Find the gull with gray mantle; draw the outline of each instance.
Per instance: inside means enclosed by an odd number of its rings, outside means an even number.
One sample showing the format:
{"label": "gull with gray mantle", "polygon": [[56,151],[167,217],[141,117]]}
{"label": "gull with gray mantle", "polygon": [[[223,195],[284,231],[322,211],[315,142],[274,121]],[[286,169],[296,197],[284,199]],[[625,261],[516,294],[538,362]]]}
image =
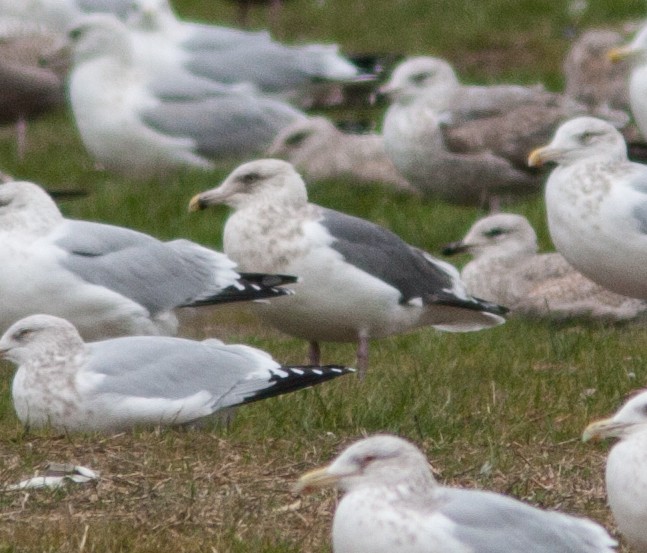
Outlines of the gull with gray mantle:
{"label": "gull with gray mantle", "polygon": [[13,404],[19,419],[29,429],[48,427],[61,431],[116,431],[142,425],[172,425],[190,423],[226,408],[278,395],[314,385],[347,373],[354,370],[339,366],[281,366],[266,352],[244,345],[227,345],[216,339],[197,341],[171,337],[147,336],[124,337],[89,343],[85,343],[73,325],[64,319],[38,313],[14,323],[0,339],[0,355],[18,366],[12,385]]}
{"label": "gull with gray mantle", "polygon": [[53,199],[37,184],[16,181],[0,185],[0,331],[4,331],[16,320],[35,313],[46,313],[70,319],[85,339],[96,339],[130,334],[147,335],[175,334],[179,325],[173,311],[177,307],[204,305],[246,300],[256,300],[289,294],[290,290],[276,286],[297,279],[278,275],[242,274],[235,270],[236,264],[225,255],[187,240],[163,242],[143,233],[117,226],[64,218]]}
{"label": "gull with gray mantle", "polygon": [[274,159],[261,159],[243,164],[233,171],[218,188],[195,195],[190,204],[190,210],[204,209],[215,204],[226,204],[234,210],[224,226],[224,250],[243,270],[266,271],[284,271],[300,277],[294,295],[260,309],[259,314],[279,330],[310,341],[310,362],[319,364],[319,341],[357,342],[357,367],[362,375],[368,366],[368,341],[428,325],[444,331],[461,332],[478,330],[504,323],[505,308],[469,296],[454,267],[405,242],[392,232],[368,221],[309,203],[304,182],[290,163]]}
{"label": "gull with gray mantle", "polygon": [[260,152],[269,146],[280,129],[306,115],[284,102],[257,93],[253,88],[218,83],[171,70],[162,74],[153,74],[138,62],[133,41],[125,24],[109,14],[93,14],[78,21],[70,32],[73,52],[73,67],[69,76],[69,96],[74,118],[84,145],[94,158],[107,169],[132,177],[143,178],[166,176],[166,171],[186,167],[213,169],[215,159],[234,158]]}
{"label": "gull with gray mantle", "polygon": [[426,458],[418,448],[401,438],[387,435],[377,435],[357,441],[347,448],[328,466],[303,475],[297,483],[296,491],[307,491],[324,487],[335,487],[345,492],[335,511],[332,531],[333,553],[508,553],[613,553],[616,543],[602,527],[590,520],[536,508],[504,495],[480,490],[451,488],[439,485],[434,478]]}
{"label": "gull with gray mantle", "polygon": [[647,451],[647,391],[642,390],[631,398],[611,417],[593,422],[585,429],[582,437],[583,441],[614,438],[618,440],[608,454],[605,479],[608,502],[619,529],[634,551],[641,553],[647,552],[647,483],[647,474],[645,470],[645,451]]}
{"label": "gull with gray mantle", "polygon": [[593,281],[618,294],[647,300],[647,279],[644,274],[647,263],[647,166],[627,160],[627,146],[622,136],[611,124],[595,118],[581,117],[564,123],[547,146],[534,150],[529,156],[529,164],[534,165],[550,162],[557,164],[547,181],[545,195],[548,225],[553,243],[570,264]]}

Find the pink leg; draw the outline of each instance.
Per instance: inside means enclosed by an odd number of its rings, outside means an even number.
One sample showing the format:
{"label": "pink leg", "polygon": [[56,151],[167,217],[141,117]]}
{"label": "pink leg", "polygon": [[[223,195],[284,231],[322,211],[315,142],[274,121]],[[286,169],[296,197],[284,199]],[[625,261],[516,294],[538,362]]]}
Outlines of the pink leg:
{"label": "pink leg", "polygon": [[320,352],[320,347],[318,341],[309,341],[309,363],[312,365],[319,366],[321,357]]}
{"label": "pink leg", "polygon": [[368,366],[368,355],[369,345],[368,338],[365,334],[360,334],[358,339],[357,356],[357,362],[358,378],[363,379],[366,373]]}
{"label": "pink leg", "polygon": [[17,146],[17,155],[19,160],[23,161],[26,149],[26,144],[27,122],[25,118],[21,116],[16,122]]}

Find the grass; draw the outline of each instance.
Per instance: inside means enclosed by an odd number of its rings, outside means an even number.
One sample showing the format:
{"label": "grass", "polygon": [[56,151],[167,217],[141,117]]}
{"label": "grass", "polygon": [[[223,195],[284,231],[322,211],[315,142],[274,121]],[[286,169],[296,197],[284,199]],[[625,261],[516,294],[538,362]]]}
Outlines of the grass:
{"label": "grass", "polygon": [[[11,369],[5,364],[0,379],[0,483],[14,483],[41,471],[48,460],[86,465],[102,473],[96,485],[71,485],[59,491],[0,492],[0,552],[148,552],[172,549],[179,552],[327,552],[335,495],[329,492],[299,499],[290,493],[291,484],[301,472],[322,463],[359,436],[379,432],[395,432],[416,441],[432,460],[438,479],[449,484],[498,490],[542,506],[589,516],[615,529],[604,500],[603,469],[606,445],[581,445],[579,435],[589,420],[614,410],[625,394],[645,383],[647,338],[641,324],[615,326],[578,322],[566,324],[512,319],[502,327],[472,334],[441,334],[429,329],[372,343],[370,368],[366,381],[348,377],[314,389],[241,408],[229,427],[211,421],[202,428],[142,430],[112,436],[90,435],[59,436],[49,432],[25,433],[13,413],[10,398]],[[620,25],[623,21],[643,16],[644,2],[595,2],[577,23],[569,18],[564,2],[376,0],[366,2],[294,0],[286,4],[277,33],[289,41],[331,39],[353,52],[435,53],[451,59],[469,82],[544,82],[556,90],[562,85],[561,62],[568,45],[568,26]],[[0,135],[0,157],[4,170],[51,187],[86,187],[90,196],[61,204],[66,215],[129,226],[164,238],[185,237],[219,248],[225,209],[199,214],[187,214],[186,203],[195,192],[217,185],[232,166],[210,174],[189,171],[163,182],[134,183],[95,169],[77,137],[69,115],[62,111],[30,124],[28,157],[18,161],[10,132]],[[346,182],[326,182],[309,187],[313,201],[379,222],[418,246],[436,253],[444,242],[458,239],[481,213],[476,209],[424,202],[379,187],[358,189]],[[214,336],[259,346],[288,364],[304,361],[305,343],[261,326],[244,307],[186,313],[183,333],[195,337]],[[228,1],[185,0],[177,9],[185,16],[234,23],[234,9]],[[550,249],[541,198],[533,198],[513,207],[529,217],[539,232],[542,248]],[[324,361],[352,364],[355,358],[352,344],[324,344]],[[254,12],[255,24],[261,26],[263,11]]]}

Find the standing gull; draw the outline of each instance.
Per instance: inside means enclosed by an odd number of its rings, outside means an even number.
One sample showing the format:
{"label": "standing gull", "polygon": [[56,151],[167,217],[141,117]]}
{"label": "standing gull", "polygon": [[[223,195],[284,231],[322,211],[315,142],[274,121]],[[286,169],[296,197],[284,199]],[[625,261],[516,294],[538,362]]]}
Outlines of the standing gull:
{"label": "standing gull", "polygon": [[39,314],[30,316],[13,324],[0,339],[0,355],[19,366],[12,384],[12,396],[15,410],[22,423],[29,428],[51,427],[63,431],[117,431],[140,425],[168,425],[189,423],[225,408],[274,396],[306,387],[346,374],[353,370],[338,366],[312,367],[282,366],[263,351],[245,345],[227,345],[216,339],[197,341],[168,337],[124,337],[85,344],[73,325],[62,318]]}
{"label": "standing gull", "polygon": [[606,487],[608,501],[620,531],[628,541],[636,552],[643,553],[647,551],[647,501],[647,475],[645,471],[645,452],[647,448],[647,392],[643,391],[628,400],[614,416],[591,423],[583,432],[583,440],[614,438],[619,440],[612,448],[608,455],[606,470]]}
{"label": "standing gull", "polygon": [[291,292],[274,286],[294,278],[258,274],[242,275],[235,271],[235,263],[222,254],[186,240],[162,242],[148,235],[122,227],[64,218],[55,203],[42,188],[30,182],[11,182],[0,185],[0,296],[0,332],[5,330],[15,321],[33,313],[46,313],[69,318],[87,340],[127,334],[175,334],[178,324],[172,309],[182,306],[267,298]]}
{"label": "standing gull", "polygon": [[[390,79],[381,90],[392,101],[384,118],[383,130],[386,152],[402,175],[422,192],[454,203],[475,204],[502,194],[523,194],[540,190],[541,178],[516,162],[514,154],[520,149],[515,143],[534,135],[537,122],[533,111],[520,112],[512,122],[510,112],[517,106],[520,110],[528,103],[544,97],[547,93],[523,87],[461,87],[450,65],[435,58],[410,58],[395,69]],[[470,129],[452,140],[448,132],[459,133],[461,123],[470,125]],[[505,119],[494,124],[492,117],[504,111]],[[493,140],[498,144],[498,151],[491,151]],[[489,116],[485,125],[480,121],[483,116]],[[493,126],[498,129],[494,134],[489,131]]]}
{"label": "standing gull", "polygon": [[647,280],[644,275],[647,264],[647,166],[629,161],[623,137],[610,123],[590,117],[581,117],[567,122],[559,128],[550,144],[531,153],[528,161],[532,166],[552,161],[557,164],[547,182],[545,195],[549,230],[554,244],[567,261],[591,280],[610,290],[623,295],[647,300]]}
{"label": "standing gull", "polygon": [[224,227],[224,250],[243,269],[286,272],[299,276],[298,293],[260,310],[261,316],[285,333],[309,340],[311,363],[319,364],[319,341],[357,342],[357,364],[361,375],[368,366],[368,341],[430,324],[440,330],[457,332],[478,330],[503,323],[503,307],[469,297],[455,268],[406,243],[393,233],[368,221],[309,203],[304,182],[290,163],[273,159],[263,159],[244,164],[234,170],[218,188],[197,195],[191,200],[190,209],[196,210],[223,203],[234,210]]}
{"label": "standing gull", "polygon": [[609,55],[610,59],[617,61],[627,59],[631,61],[631,68],[628,85],[629,91],[629,100],[632,114],[641,132],[644,139],[647,139],[647,26],[644,26],[636,35],[631,43],[623,47],[617,47],[610,50]]}
{"label": "standing gull", "polygon": [[136,63],[131,36],[123,23],[113,16],[106,14],[96,14],[82,18],[70,33],[73,43],[73,68],[69,77],[69,92],[72,109],[83,143],[96,160],[110,170],[141,178],[164,175],[167,170],[185,166],[209,169],[214,167],[213,159],[232,158],[259,152],[268,147],[280,129],[306,115],[287,104],[258,94],[251,90],[228,86],[170,71],[166,75],[153,77],[147,70]]}
{"label": "standing gull", "polygon": [[447,245],[443,251],[447,256],[466,251],[474,258],[462,268],[461,277],[469,293],[508,306],[512,312],[534,317],[568,318],[583,317],[617,321],[629,320],[647,313],[647,302],[618,295],[596,284],[577,271],[558,253],[537,254],[537,237],[527,219],[519,214],[499,213],[479,220],[471,227],[463,240]]}
{"label": "standing gull", "polygon": [[332,533],[333,553],[489,553],[506,551],[512,553],[613,553],[616,543],[601,526],[587,519],[539,509],[500,494],[477,490],[469,490],[440,486],[435,480],[425,457],[414,445],[397,436],[377,435],[356,442],[343,451],[329,466],[302,475],[295,490],[304,491],[324,487],[335,487],[345,492],[335,511]]}

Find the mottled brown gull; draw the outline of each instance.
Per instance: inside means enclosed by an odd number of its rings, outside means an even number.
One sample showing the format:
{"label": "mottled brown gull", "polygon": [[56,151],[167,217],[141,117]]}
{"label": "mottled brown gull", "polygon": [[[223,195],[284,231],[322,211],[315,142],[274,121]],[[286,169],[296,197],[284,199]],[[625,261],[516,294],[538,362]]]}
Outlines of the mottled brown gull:
{"label": "mottled brown gull", "polygon": [[243,270],[287,272],[300,277],[294,295],[258,309],[260,315],[283,332],[309,340],[312,364],[318,364],[320,341],[356,342],[358,370],[363,373],[368,365],[368,341],[428,325],[447,331],[472,331],[501,324],[505,310],[499,306],[473,298],[467,294],[455,268],[408,244],[386,229],[365,220],[309,203],[304,182],[291,164],[281,160],[267,159],[246,163],[234,170],[218,188],[196,195],[191,201],[190,209],[203,209],[215,204],[226,204],[233,210],[224,227],[224,250]]}
{"label": "mottled brown gull", "polygon": [[163,242],[143,233],[117,226],[64,218],[55,203],[42,188],[30,182],[11,182],[0,185],[0,295],[0,333],[18,319],[36,313],[47,313],[64,317],[72,321],[87,340],[127,334],[175,334],[178,324],[172,309],[185,305],[196,305],[266,298],[283,295],[290,291],[275,286],[284,281],[283,277],[259,274],[241,275],[235,269],[235,263],[222,254],[186,240]]}
{"label": "mottled brown gull", "polygon": [[[492,91],[485,87],[462,87],[448,64],[442,60],[424,57],[407,60],[395,69],[390,79],[381,89],[392,101],[386,113],[383,126],[383,134],[387,153],[400,173],[413,185],[424,193],[457,203],[472,204],[482,203],[493,196],[525,194],[540,191],[541,177],[519,164],[517,152],[525,146],[515,144],[534,132],[529,122],[534,122],[537,108],[534,104],[531,110],[510,113],[515,107],[521,110],[530,101],[534,102],[537,94],[543,98],[547,93],[521,87],[494,87]],[[495,125],[492,118],[501,115],[502,110],[506,119]],[[469,129],[461,135],[459,125],[469,125]],[[489,132],[490,125],[499,129],[493,134]],[[479,119],[488,116],[488,124],[483,124]],[[453,128],[453,135],[448,135],[448,129]],[[522,158],[528,154],[524,149]],[[495,146],[499,151],[491,151]]]}
{"label": "mottled brown gull", "polygon": [[577,271],[558,253],[537,253],[538,246],[535,232],[525,217],[516,214],[500,213],[477,220],[462,240],[446,246],[443,253],[448,254],[467,252],[474,258],[462,268],[461,277],[469,293],[505,305],[513,312],[533,317],[567,318],[580,317],[619,321],[630,320],[647,313],[647,305],[644,301],[618,295],[598,285]]}
{"label": "mottled brown gull", "polygon": [[281,366],[266,352],[244,345],[227,345],[216,339],[197,341],[169,337],[147,336],[126,337],[85,343],[73,325],[62,318],[39,314],[22,319],[10,327],[0,340],[0,355],[19,366],[12,384],[12,399],[18,417],[27,428],[51,427],[61,431],[117,431],[141,425],[167,425],[188,423],[212,414],[222,409],[278,395],[320,383],[353,371],[341,366]]}
{"label": "mottled brown gull", "polygon": [[308,182],[334,178],[350,180],[349,184],[357,184],[382,182],[389,184],[397,190],[413,193],[418,192],[397,171],[385,152],[383,136],[374,133],[362,134],[343,133],[329,120],[323,117],[311,117],[305,120],[296,122],[281,130],[266,153],[270,157],[282,158],[292,163]]}
{"label": "mottled brown gull", "polygon": [[606,467],[606,486],[608,502],[619,529],[634,551],[641,553],[647,552],[647,501],[647,475],[645,471],[645,453],[647,449],[647,391],[642,391],[629,400],[611,417],[591,423],[583,432],[583,440],[617,438],[618,442],[614,445],[608,455]]}
{"label": "mottled brown gull", "polygon": [[345,493],[335,511],[332,532],[332,550],[336,553],[491,553],[504,551],[510,553],[613,553],[616,543],[601,526],[590,520],[552,511],[539,509],[502,494],[441,486],[435,481],[425,456],[412,444],[396,436],[377,435],[359,441],[346,448],[329,466],[304,474],[297,483],[296,491],[306,491],[323,487],[336,487]]}
{"label": "mottled brown gull", "polygon": [[546,146],[533,151],[529,158],[529,164],[536,165],[551,161],[557,164],[547,181],[545,195],[549,231],[556,248],[576,269],[595,282],[608,289],[622,295],[647,300],[647,282],[644,272],[647,262],[647,166],[629,161],[625,142],[622,136],[611,124],[595,118],[581,117],[567,122],[558,129],[552,141]]}

